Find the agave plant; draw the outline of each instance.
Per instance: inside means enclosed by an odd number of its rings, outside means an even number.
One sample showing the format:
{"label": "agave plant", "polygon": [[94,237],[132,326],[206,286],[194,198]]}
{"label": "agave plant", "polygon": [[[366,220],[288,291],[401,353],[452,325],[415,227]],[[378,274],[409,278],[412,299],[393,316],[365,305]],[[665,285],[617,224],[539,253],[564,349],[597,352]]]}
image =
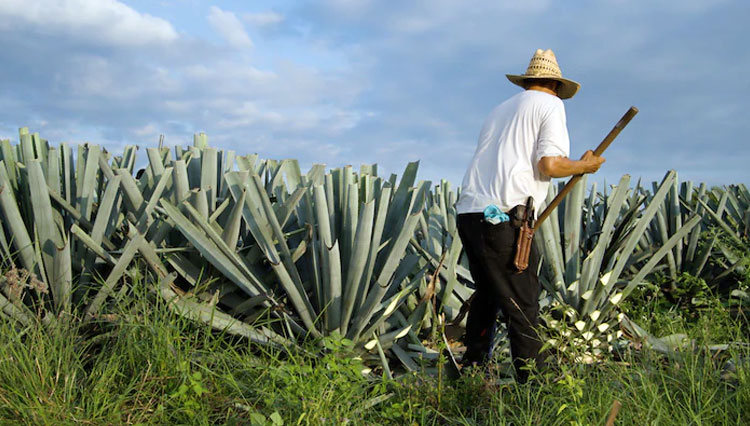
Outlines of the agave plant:
{"label": "agave plant", "polygon": [[[84,319],[96,318],[112,297],[121,297],[129,288],[129,279],[144,260],[160,282],[155,288],[176,312],[261,342],[287,344],[304,338],[339,334],[361,344],[375,341],[381,350],[388,350],[395,340],[409,334],[411,326],[399,309],[408,296],[424,285],[424,268],[418,265],[420,257],[409,245],[420,218],[430,182],[416,182],[417,163],[410,164],[400,182],[392,175],[387,181],[377,176],[375,166],[363,166],[358,175],[349,166],[327,172],[318,164],[303,176],[296,161],[260,160],[257,155],[239,156],[209,148],[205,134],[195,135],[192,147],[170,150],[161,146],[147,149],[148,165],[134,175],[137,147],[127,146],[121,156],[113,157],[96,145],[80,145],[74,162],[72,149],[64,144],[58,149],[22,128],[18,146],[2,140],[0,155],[0,211],[4,228],[0,234],[0,259],[6,268],[27,270],[24,281],[30,289],[21,295],[6,282],[0,300],[2,312],[22,323],[30,321],[41,308],[48,320],[61,313],[80,313]],[[257,324],[261,316],[270,322]],[[420,342],[412,332],[412,342]]]}
{"label": "agave plant", "polygon": [[428,194],[423,215],[420,220],[412,245],[418,253],[422,255],[421,265],[425,265],[431,274],[437,272],[434,291],[436,298],[436,315],[445,314],[446,320],[452,322],[458,318],[458,324],[466,322],[459,317],[462,308],[473,292],[473,282],[467,264],[467,259],[461,255],[463,248],[457,230],[455,204],[459,195],[459,191],[453,191],[449,182],[444,180]]}
{"label": "agave plant", "polygon": [[739,276],[746,276],[748,264],[743,254],[748,252],[750,237],[750,193],[744,184],[712,188],[709,192],[705,190],[703,196],[697,198],[691,208],[703,214],[706,224],[716,228],[719,232],[714,232],[712,239],[721,254],[712,258],[719,269],[712,278],[712,282],[725,290],[734,286]]}
{"label": "agave plant", "polygon": [[[637,248],[652,220],[663,204],[675,180],[675,172],[669,172],[648,201],[629,188],[629,176],[625,175],[609,194],[598,200],[595,189],[585,198],[585,178],[577,184],[560,210],[562,214],[554,213],[542,225],[536,237],[544,259],[540,279],[550,299],[550,305],[563,315],[548,321],[551,328],[562,328],[567,341],[584,348],[587,355],[596,355],[610,347],[609,343],[618,338],[617,326],[624,317],[617,307],[647,276],[659,263],[700,221],[699,215],[691,217],[656,250],[651,252],[646,263],[634,274],[627,273],[629,267],[639,262]],[[553,339],[550,344],[565,349],[561,339]],[[556,195],[552,187],[547,200]]]}
{"label": "agave plant", "polygon": [[72,150],[65,143],[58,148],[53,148],[37,134],[29,134],[28,129],[22,128],[20,132],[20,143],[13,147],[8,140],[0,141],[0,209],[4,231],[0,230],[0,257],[4,266],[11,269],[22,268],[31,280],[43,284],[34,286],[36,290],[29,289],[9,298],[11,290],[9,281],[3,284],[5,294],[0,301],[8,315],[22,323],[26,323],[37,314],[44,312],[44,322],[51,321],[55,314],[69,313],[73,302],[72,282],[76,248],[65,227],[75,219],[92,229],[93,199],[86,193],[97,183],[90,164],[98,162],[98,151],[92,153],[85,149],[80,150],[77,170],[72,160]]}

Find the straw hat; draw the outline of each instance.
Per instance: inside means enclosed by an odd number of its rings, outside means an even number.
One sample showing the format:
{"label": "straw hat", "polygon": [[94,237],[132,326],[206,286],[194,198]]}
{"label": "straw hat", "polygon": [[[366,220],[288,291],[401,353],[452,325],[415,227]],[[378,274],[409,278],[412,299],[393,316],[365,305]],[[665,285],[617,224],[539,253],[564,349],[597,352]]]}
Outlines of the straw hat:
{"label": "straw hat", "polygon": [[562,99],[567,99],[573,97],[580,87],[579,83],[562,77],[561,72],[553,51],[549,49],[545,51],[541,49],[537,49],[529,64],[525,74],[521,75],[516,75],[506,74],[506,77],[514,84],[524,87],[524,82],[528,80],[539,79],[547,79],[557,81],[560,83],[557,90],[557,94]]}

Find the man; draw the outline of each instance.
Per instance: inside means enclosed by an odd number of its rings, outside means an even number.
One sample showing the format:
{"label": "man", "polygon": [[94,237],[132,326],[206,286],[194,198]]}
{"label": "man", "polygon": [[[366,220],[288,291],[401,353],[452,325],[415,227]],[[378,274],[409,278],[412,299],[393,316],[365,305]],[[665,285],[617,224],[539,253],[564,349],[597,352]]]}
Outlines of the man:
{"label": "man", "polygon": [[569,159],[569,139],[562,100],[573,97],[581,85],[573,81],[563,78],[553,52],[539,49],[533,56],[524,75],[506,75],[509,80],[525,89],[494,108],[483,125],[474,156],[463,179],[461,196],[456,204],[458,228],[477,290],[468,314],[463,365],[483,365],[490,358],[498,311],[502,310],[508,329],[516,380],[521,384],[528,379],[528,368],[522,368],[532,360],[538,367],[544,363],[540,350],[542,345],[535,330],[538,320],[540,285],[536,273],[540,256],[533,246],[528,268],[519,274],[513,264],[519,221],[529,197],[533,198],[533,206],[540,206],[545,199],[551,179],[596,171],[605,160],[588,151],[578,161]]}

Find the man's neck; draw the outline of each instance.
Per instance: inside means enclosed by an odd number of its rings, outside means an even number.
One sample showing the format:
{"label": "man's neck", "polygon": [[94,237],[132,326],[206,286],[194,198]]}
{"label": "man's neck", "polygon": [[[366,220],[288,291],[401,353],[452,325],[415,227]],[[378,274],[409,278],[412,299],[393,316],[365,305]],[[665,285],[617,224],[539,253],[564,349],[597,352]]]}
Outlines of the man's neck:
{"label": "man's neck", "polygon": [[546,87],[538,85],[529,85],[526,90],[533,90],[542,92],[557,96],[557,95],[556,91]]}

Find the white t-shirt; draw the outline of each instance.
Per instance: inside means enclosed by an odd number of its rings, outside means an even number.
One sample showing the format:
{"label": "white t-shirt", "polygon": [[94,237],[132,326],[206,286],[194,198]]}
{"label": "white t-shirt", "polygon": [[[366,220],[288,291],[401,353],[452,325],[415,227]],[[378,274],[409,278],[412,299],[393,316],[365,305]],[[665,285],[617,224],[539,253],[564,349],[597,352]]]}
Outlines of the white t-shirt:
{"label": "white t-shirt", "polygon": [[458,213],[482,212],[489,204],[494,204],[506,212],[517,205],[526,204],[527,196],[533,196],[535,211],[539,211],[547,195],[550,178],[539,171],[537,164],[542,157],[569,156],[569,136],[567,131],[565,110],[562,100],[556,96],[536,90],[525,90],[495,107],[486,120],[480,134],[476,150],[463,180],[462,191],[456,206]]}

